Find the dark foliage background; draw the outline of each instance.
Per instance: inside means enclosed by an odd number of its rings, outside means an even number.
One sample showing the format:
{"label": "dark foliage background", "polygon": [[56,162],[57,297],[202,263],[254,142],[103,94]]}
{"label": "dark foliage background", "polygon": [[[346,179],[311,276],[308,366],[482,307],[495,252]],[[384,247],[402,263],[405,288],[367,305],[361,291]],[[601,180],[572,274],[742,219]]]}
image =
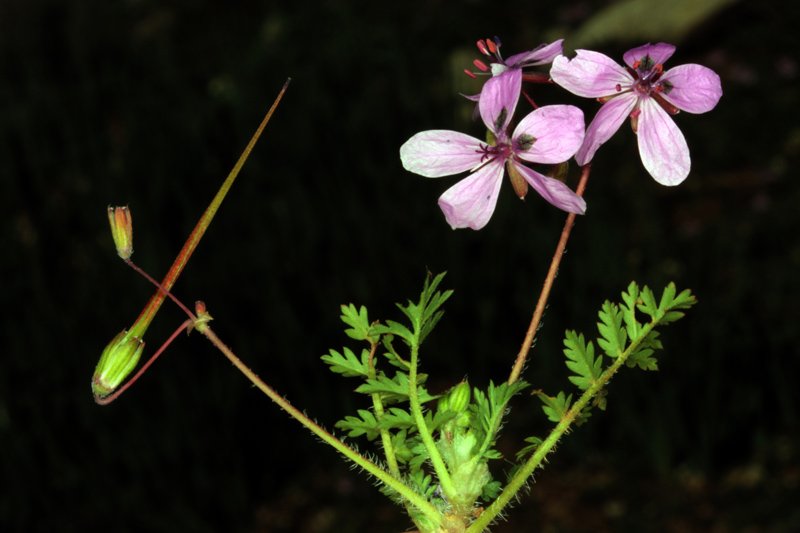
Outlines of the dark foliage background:
{"label": "dark foliage background", "polygon": [[[476,89],[460,72],[475,57],[474,40],[500,34],[507,54],[562,36],[576,35],[609,2],[209,2],[5,0],[0,3],[0,183],[2,304],[0,374],[0,528],[4,531],[403,531],[409,524],[371,485],[261,396],[200,336],[182,337],[133,389],[108,408],[93,404],[88,381],[101,350],[113,335],[131,323],[153,290],[116,259],[104,217],[107,204],[129,204],[134,214],[137,264],[161,276],[287,76],[294,78],[286,98],[175,290],[180,297],[207,301],[219,334],[271,384],[326,426],[360,405],[349,392],[352,384],[328,374],[317,357],[347,342],[338,324],[338,305],[352,301],[367,304],[373,317],[398,318],[392,302],[416,295],[426,270],[449,272],[445,283],[457,292],[423,357],[437,391],[468,375],[475,386],[504,378],[519,346],[564,216],[532,195],[522,204],[505,187],[493,221],[482,232],[450,231],[436,206],[436,197],[456,180],[425,180],[402,170],[397,149],[415,131],[437,127],[481,133],[459,93]],[[498,531],[787,531],[800,529],[800,467],[798,443],[797,338],[800,254],[797,166],[800,153],[798,7],[787,2],[733,2],[679,26],[678,51],[669,65],[696,62],[715,68],[723,78],[725,95],[713,114],[676,117],[693,150],[693,173],[681,188],[661,188],[641,168],[632,134],[625,129],[599,153],[587,194],[590,212],[578,222],[526,377],[547,391],[567,387],[559,343],[565,328],[591,329],[602,300],[616,297],[632,278],[657,287],[671,280],[698,293],[700,305],[667,332],[659,374],[625,373],[612,384],[608,411],[573,433]],[[546,429],[535,400],[522,398],[500,444],[512,455],[524,437]],[[645,17],[612,40],[585,42],[614,56],[646,40],[662,40]],[[151,352],[182,319],[178,311],[166,306],[147,335]],[[538,93],[543,103],[566,97],[550,86]],[[597,104],[580,102],[590,114]]]}

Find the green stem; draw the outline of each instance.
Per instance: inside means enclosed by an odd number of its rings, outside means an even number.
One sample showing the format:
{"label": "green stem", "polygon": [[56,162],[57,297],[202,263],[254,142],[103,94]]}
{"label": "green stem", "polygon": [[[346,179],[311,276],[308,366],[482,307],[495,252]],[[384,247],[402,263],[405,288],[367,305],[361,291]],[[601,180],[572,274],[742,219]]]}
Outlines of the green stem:
{"label": "green stem", "polygon": [[425,447],[428,452],[430,460],[442,489],[447,497],[452,500],[456,498],[457,492],[445,464],[433,439],[424,417],[418,395],[417,378],[419,342],[419,328],[416,327],[414,342],[411,347],[411,357],[409,373],[409,401],[412,414],[420,436]]}
{"label": "green stem", "polygon": [[[399,478],[401,474],[399,468],[394,451],[389,431],[385,429],[381,429],[380,434],[385,457],[390,471],[395,477]],[[374,360],[374,356],[377,349],[378,342],[370,343],[369,366],[369,379],[376,379],[376,374]],[[379,392],[372,394],[373,407],[377,418],[379,421],[385,412]]]}
{"label": "green stem", "polygon": [[287,80],[275,100],[227,177],[198,222],[161,283],[163,290],[159,289],[152,297],[130,329],[131,334],[138,337],[143,337],[155,315],[164,301],[166,292],[170,291],[204,234],[255,145],[287,89],[290,80]]}
{"label": "green stem", "polygon": [[281,396],[240,360],[229,347],[220,340],[207,324],[197,325],[197,330],[207,337],[212,344],[223,353],[228,360],[251,382],[281,408],[305,427],[348,459],[368,472],[384,484],[398,493],[436,525],[441,523],[441,516],[434,506],[398,479],[361,455],[328,432],[309,418]]}
{"label": "green stem", "polygon": [[469,526],[465,533],[479,533],[485,530],[492,522],[516,496],[518,492],[535,470],[553,450],[560,438],[564,435],[581,412],[589,403],[608,383],[618,370],[658,323],[654,320],[643,327],[641,335],[638,341],[633,343],[622,353],[615,360],[600,376],[595,382],[590,385],[568,411],[547,437],[536,449],[529,459],[524,463],[494,502],[486,508],[479,518]]}

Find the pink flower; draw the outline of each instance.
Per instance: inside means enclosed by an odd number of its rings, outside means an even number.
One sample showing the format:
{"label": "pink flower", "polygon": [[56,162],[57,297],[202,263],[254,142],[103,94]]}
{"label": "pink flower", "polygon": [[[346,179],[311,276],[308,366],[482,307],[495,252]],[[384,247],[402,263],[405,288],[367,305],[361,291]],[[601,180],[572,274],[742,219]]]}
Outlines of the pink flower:
{"label": "pink flower", "polygon": [[[500,51],[501,44],[499,38],[495,37],[494,41],[490,39],[477,41],[477,47],[482,54],[493,59],[488,67],[482,60],[476,60],[472,63],[483,73],[490,71],[493,76],[497,76],[509,70],[522,70],[523,68],[551,63],[554,58],[562,54],[562,48],[563,38],[550,43],[542,44],[532,50],[513,55],[506,59],[502,58]],[[475,77],[476,73],[465,69],[465,73],[471,77]]]}
{"label": "pink flower", "polygon": [[[495,36],[494,40],[489,39],[477,41],[477,47],[481,53],[491,60],[488,66],[482,60],[476,59],[472,63],[478,70],[473,72],[465,68],[464,73],[473,78],[482,75],[502,76],[514,71],[520,72],[525,68],[552,63],[553,59],[563,53],[563,39],[559,39],[551,43],[544,43],[532,50],[516,54],[504,59],[500,52],[501,44],[499,38]],[[523,81],[532,81],[542,83],[549,83],[549,77],[542,73],[523,73],[522,77]],[[475,102],[479,100],[480,94],[463,96]]]}
{"label": "pink flower", "polygon": [[477,230],[485,226],[495,209],[503,176],[506,169],[517,194],[523,199],[529,185],[547,201],[565,211],[583,214],[586,208],[585,201],[560,181],[545,176],[524,165],[523,161],[548,164],[562,163],[572,157],[583,141],[584,125],[582,112],[574,106],[558,105],[541,107],[524,117],[509,137],[507,129],[518,102],[522,80],[522,71],[514,68],[506,75],[490,78],[483,87],[478,106],[481,117],[493,140],[488,143],[459,132],[444,130],[431,130],[418,133],[400,147],[400,158],[405,169],[426,177],[440,177],[471,171],[470,175],[443,193],[438,203],[452,229],[467,227]]}
{"label": "pink flower", "polygon": [[554,59],[550,74],[553,81],[576,95],[600,99],[603,104],[587,129],[585,140],[575,156],[581,166],[591,161],[597,149],[617,131],[626,118],[630,116],[633,129],[637,134],[639,151],[644,166],[656,181],[664,185],[677,185],[687,177],[690,169],[690,153],[684,137],[670,116],[682,110],[694,114],[704,113],[714,108],[722,95],[720,77],[709,68],[694,64],[683,65],[664,71],[663,64],[675,51],[675,46],[664,43],[649,44],[630,50],[624,54],[624,61],[628,68],[622,67],[605,55],[587,50],[578,50],[575,58],[571,60],[561,56]]}

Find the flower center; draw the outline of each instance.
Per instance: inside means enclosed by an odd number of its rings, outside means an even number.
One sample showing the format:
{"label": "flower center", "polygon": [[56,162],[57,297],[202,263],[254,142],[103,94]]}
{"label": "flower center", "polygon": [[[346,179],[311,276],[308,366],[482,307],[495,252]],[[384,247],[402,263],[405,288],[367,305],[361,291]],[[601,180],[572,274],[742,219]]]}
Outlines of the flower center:
{"label": "flower center", "polygon": [[499,157],[503,159],[507,159],[511,156],[513,151],[511,145],[505,142],[501,142],[495,145],[480,143],[476,153],[482,154],[480,161],[482,162]]}
{"label": "flower center", "polygon": [[667,81],[660,81],[663,71],[663,64],[657,63],[648,55],[647,55],[634,63],[632,68],[627,69],[635,79],[632,88],[638,94],[644,96],[656,96],[660,93],[668,94],[672,89],[672,84]]}

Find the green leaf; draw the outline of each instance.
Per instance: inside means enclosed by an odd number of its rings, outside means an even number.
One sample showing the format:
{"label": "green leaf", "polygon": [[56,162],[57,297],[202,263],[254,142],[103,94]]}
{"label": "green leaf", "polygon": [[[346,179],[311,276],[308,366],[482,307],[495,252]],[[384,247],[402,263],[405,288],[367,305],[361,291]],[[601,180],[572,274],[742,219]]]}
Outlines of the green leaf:
{"label": "green leaf", "polygon": [[636,307],[640,302],[638,285],[632,281],[629,285],[626,291],[622,293],[622,298],[623,302],[620,307],[625,325],[628,338],[630,342],[634,342],[638,340],[641,334],[642,325],[638,321],[636,317]]}
{"label": "green leaf", "polygon": [[625,350],[627,338],[627,333],[626,329],[623,325],[623,312],[618,305],[606,300],[603,305],[599,315],[598,330],[600,334],[600,338],[598,338],[598,346],[611,358],[617,358]]}
{"label": "green leaf", "polygon": [[378,422],[371,411],[361,409],[357,411],[359,417],[347,416],[342,420],[336,423],[335,427],[346,431],[349,437],[358,437],[364,434],[370,440],[376,439],[379,435],[379,431]]}
{"label": "green leaf", "polygon": [[404,325],[392,320],[387,320],[385,324],[378,324],[373,327],[372,330],[375,334],[382,335],[390,334],[402,338],[408,345],[412,345],[415,339],[414,334]]}
{"label": "green leaf", "polygon": [[407,430],[416,429],[416,424],[412,415],[406,410],[395,407],[391,407],[380,417],[379,424],[379,428],[387,430]]}
{"label": "green leaf", "polygon": [[469,409],[478,441],[483,442],[482,447],[485,451],[484,457],[488,459],[501,457],[499,453],[491,449],[497,437],[496,432],[507,409],[507,405],[512,397],[530,385],[523,380],[519,380],[510,385],[506,382],[496,385],[491,381],[485,393],[476,387],[473,391],[473,402]]}
{"label": "green leaf", "polygon": [[659,306],[656,302],[655,297],[652,291],[649,287],[645,286],[641,289],[640,296],[641,302],[635,307],[640,311],[650,316],[652,319],[657,320],[660,318],[660,311]]}
{"label": "green leaf", "polygon": [[410,483],[409,484],[414,491],[426,498],[430,498],[436,490],[436,485],[432,483],[432,477],[421,470],[418,470],[410,475],[408,479]]}
{"label": "green leaf", "polygon": [[655,351],[662,349],[663,345],[659,339],[659,332],[654,329],[639,343],[627,359],[626,364],[629,367],[635,367],[637,366],[643,370],[653,371],[658,369],[657,361],[654,355]]}
{"label": "green leaf", "polygon": [[566,366],[576,375],[568,377],[570,381],[582,390],[588,389],[600,376],[602,372],[602,361],[601,357],[595,358],[594,351],[594,347],[592,342],[586,343],[582,334],[578,334],[574,331],[567,331],[565,335],[564,344],[564,353],[567,359]]}
{"label": "green leaf", "polygon": [[396,458],[402,463],[407,463],[415,456],[410,448],[407,440],[408,432],[405,430],[401,430],[392,435],[391,439],[392,445]]}
{"label": "green leaf", "polygon": [[441,273],[433,277],[430,274],[426,277],[420,299],[416,302],[407,301],[407,305],[397,304],[399,309],[404,313],[411,323],[413,331],[417,336],[418,344],[421,344],[438,322],[443,313],[440,308],[445,302],[452,295],[453,291],[449,290],[442,292],[436,291],[446,273]]}
{"label": "green leaf", "polygon": [[345,334],[354,339],[366,341],[372,343],[377,342],[377,335],[371,334],[367,310],[363,305],[357,309],[353,303],[341,306],[341,313],[340,320],[350,328],[345,329]]}
{"label": "green leaf", "polygon": [[360,360],[349,348],[345,347],[341,353],[331,349],[327,355],[320,356],[326,364],[330,365],[330,370],[346,377],[367,377],[369,373],[368,361],[369,357],[369,351],[365,349],[362,350]]}
{"label": "green leaf", "polygon": [[[382,401],[389,403],[408,400],[409,391],[409,383],[407,374],[398,371],[392,379],[381,372],[375,379],[369,379],[363,384],[355,389],[356,392],[367,394],[380,394]],[[418,374],[418,394],[419,400],[422,404],[438,398],[429,394],[425,388],[421,386],[428,377],[424,374]]]}
{"label": "green leaf", "polygon": [[516,453],[516,457],[517,461],[521,461],[531,454],[540,446],[543,441],[541,438],[534,436],[524,438],[524,442],[529,443],[521,449]]}
{"label": "green leaf", "polygon": [[502,484],[497,480],[492,480],[484,485],[480,498],[483,502],[489,502],[494,501],[498,497],[500,493],[502,488]]}
{"label": "green leaf", "polygon": [[572,399],[572,394],[567,395],[563,392],[559,392],[555,397],[550,396],[538,390],[536,393],[542,403],[542,409],[549,420],[556,423],[560,422],[569,410]]}

